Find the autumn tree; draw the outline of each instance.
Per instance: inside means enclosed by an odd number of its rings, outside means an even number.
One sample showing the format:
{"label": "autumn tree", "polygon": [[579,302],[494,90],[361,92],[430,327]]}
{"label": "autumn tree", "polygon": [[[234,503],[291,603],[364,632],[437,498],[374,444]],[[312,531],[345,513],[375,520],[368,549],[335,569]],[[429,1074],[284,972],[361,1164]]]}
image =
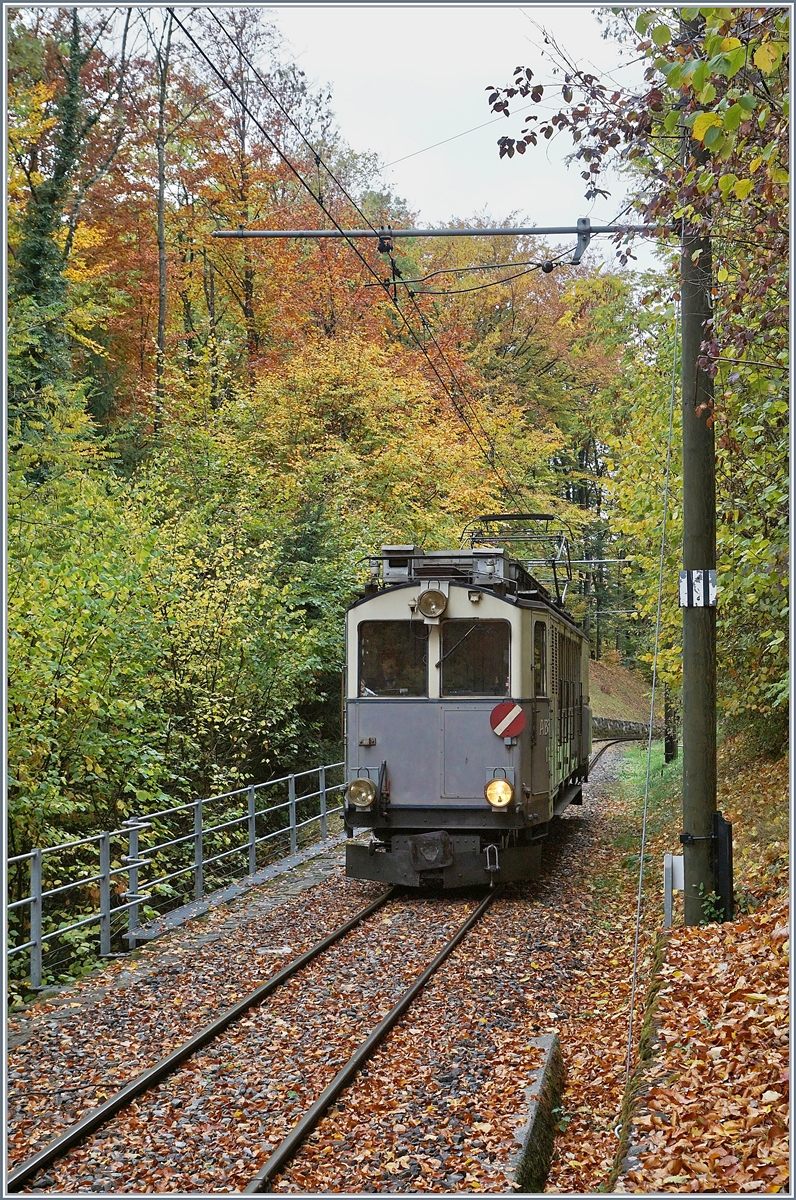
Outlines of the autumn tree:
{"label": "autumn tree", "polygon": [[[702,346],[701,366],[715,377],[715,404],[702,418],[716,423],[721,602],[719,611],[720,679],[725,715],[773,732],[771,745],[782,743],[787,685],[781,646],[785,634],[787,594],[786,413],[788,215],[789,9],[758,7],[619,10],[609,21],[647,61],[642,88],[626,92],[582,69],[547,35],[558,73],[557,81],[542,80],[532,67],[518,67],[509,87],[489,88],[492,110],[508,114],[515,105],[528,102],[527,122],[519,138],[501,137],[499,153],[510,157],[555,136],[572,137],[574,161],[581,165],[587,196],[605,195],[603,168],[617,159],[629,167],[637,184],[636,208],[653,229],[684,230],[710,239],[714,263],[712,314]],[[552,117],[542,114],[552,91],[565,102]]]}
{"label": "autumn tree", "polygon": [[11,91],[12,218],[10,224],[10,279],[15,367],[10,376],[9,416],[26,422],[37,407],[37,396],[48,383],[69,378],[71,341],[84,337],[85,320],[69,306],[66,270],[75,242],[86,196],[108,172],[125,134],[122,107],[129,11],[124,22],[119,49],[114,55],[101,47],[114,14],[84,22],[78,9],[64,10],[13,10],[9,18],[9,68]]}

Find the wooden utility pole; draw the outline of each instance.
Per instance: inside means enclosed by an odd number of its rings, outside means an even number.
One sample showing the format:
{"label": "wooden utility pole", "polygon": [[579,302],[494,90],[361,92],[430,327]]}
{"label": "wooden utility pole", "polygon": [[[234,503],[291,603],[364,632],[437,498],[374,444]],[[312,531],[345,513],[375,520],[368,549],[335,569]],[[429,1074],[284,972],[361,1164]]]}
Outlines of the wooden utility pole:
{"label": "wooden utility pole", "polygon": [[[712,259],[710,237],[684,226],[681,255],[683,488],[683,571],[699,573],[688,581],[686,603],[683,607],[683,693],[682,716],[684,888],[684,924],[699,924],[703,919],[703,897],[717,891],[712,840],[716,807],[716,612],[705,573],[716,569],[716,500],[712,378],[697,365],[711,310]],[[683,164],[697,157],[702,148],[692,145],[688,128],[683,130]],[[697,33],[700,20],[680,23],[684,37]]]}

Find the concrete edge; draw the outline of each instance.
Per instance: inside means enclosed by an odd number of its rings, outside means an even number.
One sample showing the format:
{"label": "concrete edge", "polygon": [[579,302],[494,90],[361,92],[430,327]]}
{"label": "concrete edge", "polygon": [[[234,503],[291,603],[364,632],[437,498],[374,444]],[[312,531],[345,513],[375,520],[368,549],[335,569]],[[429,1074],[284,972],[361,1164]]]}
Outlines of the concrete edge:
{"label": "concrete edge", "polygon": [[135,940],[142,942],[154,939],[219,906],[243,895],[256,886],[287,873],[292,869],[307,862],[344,843],[347,839],[347,833],[331,836],[324,842],[315,843],[306,850],[281,859],[238,881],[142,925],[134,931]]}
{"label": "concrete edge", "polygon": [[524,1193],[541,1193],[545,1186],[553,1153],[554,1141],[565,1077],[563,1058],[558,1034],[545,1034],[531,1040],[543,1053],[543,1059],[531,1083],[525,1090],[528,1116],[524,1124],[515,1130],[515,1137],[522,1148],[512,1156],[510,1168],[517,1187]]}

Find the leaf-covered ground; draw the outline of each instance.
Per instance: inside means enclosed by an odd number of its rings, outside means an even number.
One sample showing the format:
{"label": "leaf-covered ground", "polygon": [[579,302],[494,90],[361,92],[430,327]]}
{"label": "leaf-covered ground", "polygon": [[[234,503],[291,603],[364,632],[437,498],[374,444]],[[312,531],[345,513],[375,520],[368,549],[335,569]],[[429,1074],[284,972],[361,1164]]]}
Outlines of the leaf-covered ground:
{"label": "leaf-covered ground", "polygon": [[[541,878],[502,897],[418,1000],[366,1074],[340,1101],[305,1158],[276,1187],[296,1191],[510,1191],[511,1161],[518,1148],[513,1131],[525,1121],[525,1087],[539,1058],[532,1037],[558,1029],[572,1054],[582,1056],[601,1039],[606,1053],[596,1064],[589,1102],[599,1141],[590,1178],[605,1179],[616,1143],[612,1130],[623,1092],[622,1052],[605,1020],[615,1006],[626,1011],[632,922],[615,896],[595,903],[594,872],[620,870],[625,851],[613,844],[622,828],[610,760],[604,759],[585,805],[566,814],[550,844]],[[95,978],[93,999],[79,1003],[89,984],[74,990],[76,1009],[70,1010],[67,992],[57,1021],[51,1011],[38,1014],[13,1059],[17,1114],[12,1141],[15,1161],[98,1098],[105,1079],[118,1085],[211,1015],[212,999],[230,1001],[245,974],[249,987],[264,967],[257,950],[274,952],[268,970],[301,948],[312,926],[341,915],[341,893],[363,891],[337,877],[260,918],[249,901],[233,918],[212,917],[203,929],[216,939],[201,946],[185,935],[191,952],[179,954],[172,937],[144,952],[147,969],[100,995]],[[338,1023],[329,1012],[359,1008],[361,962],[346,955],[328,959],[322,987],[306,993],[297,1023],[281,1012],[285,1027],[269,1028],[261,1048],[249,1043],[241,1057],[228,1034],[218,1064],[205,1054],[185,1105],[171,1083],[161,1087],[156,1120],[142,1120],[143,1103],[131,1108],[123,1141],[105,1138],[38,1180],[38,1186],[127,1192],[228,1190],[230,1179],[238,1186],[267,1158],[266,1141],[297,1116],[296,1104],[324,1085],[317,1053],[331,1059]],[[157,1128],[159,1171],[145,1166]],[[89,1083],[80,1100],[57,1090]],[[227,1106],[216,1104],[219,1079],[229,1092]],[[309,1020],[314,1030],[311,1048],[299,1036]],[[246,1041],[263,1022],[258,1017],[241,1034]],[[367,990],[390,963],[371,974]],[[281,1060],[294,1044],[293,1065]]]}
{"label": "leaf-covered ground", "polygon": [[[508,889],[458,948],[272,1189],[290,1193],[503,1192],[512,1190],[515,1131],[525,1119],[525,1087],[538,1060],[534,1035],[559,1032],[567,1075],[547,1192],[574,1194],[611,1190],[626,1077],[644,751],[614,747],[595,770],[582,807],[569,810],[547,848],[540,878]],[[783,902],[787,847],[783,812],[787,766],[745,758],[737,744],[722,750],[720,806],[735,821],[737,890],[745,910],[734,923],[669,933],[659,998],[655,1070],[632,1115],[639,1163],[618,1180],[622,1192],[784,1190],[786,918]],[[266,912],[252,896],[204,923],[147,948],[137,964],[115,963],[52,1003],[35,1006],[12,1058],[12,1157],[17,1161],[102,1097],[102,1092],[135,1074],[380,889],[336,875],[305,893],[290,895]],[[191,1098],[173,1081],[161,1088],[154,1125],[136,1105],[120,1145],[107,1138],[38,1185],[69,1184],[81,1192],[224,1191],[244,1185],[339,1061],[331,1008],[342,1012],[349,1053],[359,1032],[345,1016],[359,1010],[383,972],[389,940],[399,935],[385,912],[357,954],[331,956],[308,977],[300,1001],[288,993],[241,1029],[244,1053],[235,1034],[191,1065]],[[631,1067],[642,1028],[653,946],[662,922],[662,857],[676,847],[680,824],[676,764],[663,768],[656,748],[653,769]],[[161,1165],[156,1171],[139,1161],[147,1145]]]}
{"label": "leaf-covered ground", "polygon": [[631,1159],[615,1185],[618,1192],[707,1192],[730,1193],[784,1192],[788,1190],[788,1091],[789,947],[787,806],[788,760],[773,762],[751,756],[740,739],[732,739],[719,752],[719,806],[734,823],[735,890],[742,909],[731,923],[695,928],[674,928],[666,937],[658,977],[661,985],[651,1012],[653,1052],[632,1116]]}
{"label": "leaf-covered ground", "polygon": [[133,957],[115,960],[58,995],[35,1004],[24,1013],[13,1013],[9,1021],[7,1154],[13,1167],[111,1094],[168,1053],[354,913],[382,890],[380,885],[353,880],[341,885],[338,867],[335,878],[312,888],[312,902],[276,883],[263,886],[247,896],[151,943]]}
{"label": "leaf-covered ground", "polygon": [[401,897],[372,915],[200,1051],[164,1081],[119,1113],[96,1135],[57,1161],[47,1172],[50,1187],[62,1192],[89,1190],[132,1193],[225,1193],[242,1191],[273,1149],[288,1133],[361,1042],[364,1031],[371,1030],[475,906],[472,898],[459,895],[447,898]]}
{"label": "leaf-covered ground", "polygon": [[[648,722],[649,716],[651,692],[649,682],[636,672],[621,665],[617,651],[604,652],[602,659],[589,663],[590,702],[593,715],[600,718]],[[659,695],[656,701],[656,711],[661,718],[664,712]]]}
{"label": "leaf-covered ground", "polygon": [[786,903],[771,899],[753,914],[731,924],[676,930],[668,937],[655,1016],[656,1044],[653,1072],[632,1125],[642,1140],[638,1167],[627,1172],[619,1181],[617,1190],[625,1192],[780,1192],[788,1182],[788,1039],[789,929]]}

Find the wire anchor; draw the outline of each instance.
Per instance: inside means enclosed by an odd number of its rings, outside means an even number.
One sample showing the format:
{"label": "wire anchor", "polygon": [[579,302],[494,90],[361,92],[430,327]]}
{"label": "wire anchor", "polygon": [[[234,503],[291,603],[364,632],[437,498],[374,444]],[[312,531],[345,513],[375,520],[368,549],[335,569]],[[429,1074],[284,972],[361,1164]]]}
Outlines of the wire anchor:
{"label": "wire anchor", "polygon": [[591,223],[589,217],[578,218],[576,223],[577,229],[577,245],[572,260],[571,265],[579,265],[583,254],[588,247],[591,239]]}

